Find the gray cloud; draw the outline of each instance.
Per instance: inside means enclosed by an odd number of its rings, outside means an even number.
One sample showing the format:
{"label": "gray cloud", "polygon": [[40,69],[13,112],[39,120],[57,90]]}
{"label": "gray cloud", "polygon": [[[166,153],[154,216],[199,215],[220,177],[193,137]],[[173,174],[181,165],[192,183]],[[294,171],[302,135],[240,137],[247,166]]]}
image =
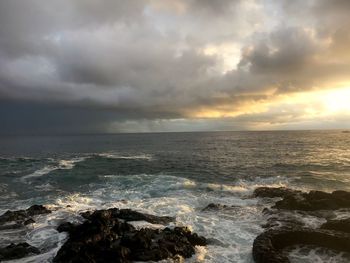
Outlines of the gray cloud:
{"label": "gray cloud", "polygon": [[[215,125],[221,129],[250,128],[253,122],[273,120],[278,110],[250,116],[247,112],[235,118],[215,120],[201,119],[196,113],[202,111],[241,111],[244,105],[272,101],[277,95],[322,88],[335,84],[339,80],[347,80],[350,73],[350,56],[348,47],[350,43],[349,16],[349,0],[292,1],[253,0],[249,1],[187,1],[133,0],[129,1],[61,0],[46,1],[38,0],[0,1],[0,98],[2,102],[1,115],[8,116],[2,130],[8,133],[11,129],[32,132],[29,120],[40,119],[40,130],[63,126],[62,132],[85,130],[94,132],[137,129],[161,130],[194,128],[197,124],[198,129],[215,129]],[[224,61],[220,50],[225,47],[234,48],[238,54],[231,59],[238,62],[237,67],[223,70]],[[16,107],[30,113],[24,120]],[[302,116],[302,111],[285,110],[294,116]],[[56,119],[58,123],[52,123],[49,119]],[[206,52],[209,47],[216,52]],[[180,124],[171,120],[183,120]],[[44,114],[40,107],[47,109]],[[144,125],[134,125],[137,121]],[[82,122],[77,121],[83,115]]]}

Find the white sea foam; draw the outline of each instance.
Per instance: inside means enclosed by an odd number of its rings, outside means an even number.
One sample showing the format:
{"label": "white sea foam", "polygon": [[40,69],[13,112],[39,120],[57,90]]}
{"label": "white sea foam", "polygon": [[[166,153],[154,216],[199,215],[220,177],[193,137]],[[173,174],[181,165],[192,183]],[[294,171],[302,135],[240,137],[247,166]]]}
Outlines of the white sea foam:
{"label": "white sea foam", "polygon": [[[61,236],[54,228],[61,222],[65,221],[76,222],[81,222],[82,218],[78,214],[83,211],[115,207],[122,208],[130,208],[142,212],[164,216],[174,216],[177,220],[168,226],[186,226],[197,233],[206,237],[211,241],[207,247],[198,247],[196,255],[191,258],[181,261],[190,263],[201,262],[252,262],[251,251],[253,239],[264,230],[259,226],[266,220],[261,212],[265,205],[264,200],[252,198],[250,194],[256,185],[282,185],[287,182],[285,178],[272,178],[257,179],[253,182],[240,180],[237,185],[201,183],[189,179],[166,175],[150,175],[142,174],[133,176],[103,176],[106,180],[105,185],[99,185],[95,190],[85,194],[79,193],[67,195],[57,199],[50,207],[55,212],[43,216],[33,225],[34,229],[27,235],[25,241],[47,252],[38,256],[27,258],[19,262],[49,262],[54,256],[58,249],[65,240],[65,236]],[[231,209],[213,210],[202,211],[209,203],[219,203],[235,207]],[[143,222],[132,222],[137,227],[151,226],[155,228],[164,226],[151,224]],[[175,262],[167,260],[163,262]],[[91,188],[95,187],[92,183]],[[181,262],[180,258],[177,262]]]}
{"label": "white sea foam", "polygon": [[39,255],[35,255],[20,259],[16,260],[5,261],[3,262],[20,263],[24,263],[51,262],[53,258],[56,254],[58,250],[63,244],[67,238],[67,233],[59,233],[55,230],[58,224],[63,218],[71,218],[70,220],[74,221],[75,215],[68,215],[66,211],[60,210],[53,210],[51,214],[37,216],[35,219],[35,223],[28,225],[26,229],[15,229],[6,231],[1,231],[0,246],[12,243],[17,243],[26,242],[33,246],[38,248],[43,252]]}
{"label": "white sea foam", "polygon": [[348,263],[350,259],[350,255],[346,253],[342,253],[340,252],[324,248],[317,248],[310,246],[296,246],[289,249],[288,257],[292,263],[328,263]]}
{"label": "white sea foam", "polygon": [[0,183],[0,200],[2,200],[14,198],[18,196],[17,193],[8,190],[8,184]]}
{"label": "white sea foam", "polygon": [[[184,262],[233,262],[249,262],[251,255],[252,240],[263,230],[260,226],[264,219],[261,212],[263,208],[257,199],[249,198],[241,199],[242,185],[237,188],[227,185],[219,185],[201,184],[188,179],[165,175],[138,175],[136,176],[128,176],[108,177],[109,181],[105,186],[86,195],[73,195],[57,200],[57,205],[62,206],[70,205],[69,209],[76,212],[80,211],[114,207],[125,208],[131,208],[138,211],[152,214],[173,216],[177,219],[174,225],[187,226],[194,231],[215,241],[205,248],[205,254],[202,248],[193,258],[185,260]],[[218,203],[236,206],[232,209],[220,211],[205,211],[201,210],[210,203]],[[246,187],[245,191],[250,192],[250,182],[245,182]],[[203,191],[208,185],[212,187],[212,191]],[[133,223],[142,227],[144,222]]]}
{"label": "white sea foam", "polygon": [[50,173],[51,172],[60,169],[64,170],[68,170],[73,169],[77,162],[78,163],[85,160],[87,158],[83,157],[78,157],[80,158],[73,158],[69,160],[59,160],[57,164],[48,165],[30,174],[24,176],[19,179],[23,182],[27,182],[26,181],[31,178],[40,177]]}
{"label": "white sea foam", "polygon": [[38,170],[33,173],[26,175],[22,177],[21,176],[21,181],[25,181],[31,178],[36,177],[40,177],[49,173],[59,168],[56,166],[46,166],[43,168]]}
{"label": "white sea foam", "polygon": [[157,224],[153,224],[145,221],[130,221],[132,222],[127,222],[129,223],[135,227],[137,229],[147,228],[156,229],[163,229],[164,227],[164,225]]}
{"label": "white sea foam", "polygon": [[74,168],[75,165],[80,162],[84,161],[87,158],[85,157],[78,157],[80,158],[75,158],[68,160],[60,160],[58,164],[58,169],[70,169]]}
{"label": "white sea foam", "polygon": [[147,160],[149,161],[153,159],[153,156],[151,155],[146,154],[132,155],[121,155],[117,153],[100,153],[96,155],[98,156],[111,159],[127,159],[136,160],[138,159],[143,160]]}
{"label": "white sea foam", "polygon": [[55,189],[54,186],[53,187],[50,183],[47,183],[43,184],[34,186],[36,190],[41,191],[50,191],[54,189]]}

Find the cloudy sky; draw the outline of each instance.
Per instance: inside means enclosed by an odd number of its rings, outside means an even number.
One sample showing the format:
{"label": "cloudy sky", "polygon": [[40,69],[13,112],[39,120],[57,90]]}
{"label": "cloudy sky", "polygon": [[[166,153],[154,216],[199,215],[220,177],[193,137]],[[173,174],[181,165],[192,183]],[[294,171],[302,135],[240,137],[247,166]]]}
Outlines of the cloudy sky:
{"label": "cloudy sky", "polygon": [[0,133],[17,134],[120,132],[296,129],[350,128],[350,0],[340,0],[125,0],[0,0]]}

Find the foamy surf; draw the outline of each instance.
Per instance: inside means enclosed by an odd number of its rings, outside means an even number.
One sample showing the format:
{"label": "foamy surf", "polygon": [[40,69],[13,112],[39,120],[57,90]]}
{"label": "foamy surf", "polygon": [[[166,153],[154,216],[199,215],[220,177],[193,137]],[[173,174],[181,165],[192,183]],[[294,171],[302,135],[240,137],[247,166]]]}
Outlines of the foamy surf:
{"label": "foamy surf", "polygon": [[[176,220],[167,227],[186,226],[195,232],[208,238],[209,246],[199,249],[192,259],[178,259],[178,262],[227,262],[252,263],[252,241],[264,230],[261,226],[273,220],[273,214],[262,213],[263,209],[271,206],[277,201],[266,198],[254,198],[253,192],[256,187],[286,187],[302,191],[316,190],[329,191],[349,189],[349,148],[344,139],[334,140],[334,134],[286,133],[272,133],[163,134],[149,135],[67,137],[54,139],[57,144],[43,146],[43,151],[35,153],[29,158],[11,158],[0,159],[0,211],[24,209],[34,204],[44,204],[49,206],[54,212],[36,219],[36,223],[17,231],[12,230],[0,231],[0,248],[12,242],[26,242],[37,247],[42,251],[41,255],[26,258],[13,262],[51,262],[66,237],[59,234],[55,229],[62,222],[80,222],[84,219],[78,215],[82,211],[111,208],[130,208],[137,211],[162,216],[173,216]],[[290,252],[291,262],[333,262],[343,257],[313,248],[307,252],[303,249],[296,248]],[[324,223],[322,219],[300,213],[285,213],[285,219],[298,221],[309,227],[315,228]],[[22,156],[24,152],[35,152],[40,142],[39,138],[30,138],[34,145],[26,151],[18,151],[17,156]],[[349,211],[342,210],[336,212],[336,218],[348,218]],[[144,222],[136,222],[135,227],[164,227],[155,225],[148,225]]]}
{"label": "foamy surf", "polygon": [[[109,208],[114,207],[131,209],[146,213],[176,217],[175,222],[169,224],[168,227],[181,226],[187,226],[193,231],[208,238],[210,244],[206,247],[197,247],[197,252],[191,259],[166,260],[161,262],[184,262],[188,263],[203,262],[219,262],[226,263],[230,262],[245,263],[253,262],[251,254],[252,243],[257,235],[263,231],[260,225],[268,219],[261,212],[263,208],[270,205],[267,200],[252,198],[251,191],[256,185],[271,186],[281,185],[281,178],[259,178],[254,182],[245,181],[241,180],[237,186],[221,184],[216,185],[199,183],[195,181],[184,178],[167,175],[138,175],[136,176],[117,176],[107,177],[106,185],[100,185],[93,191],[84,194],[80,193],[70,194],[55,200],[49,207],[53,213],[39,217],[33,227],[25,236],[23,240],[38,247],[44,252],[40,255],[29,257],[24,259],[10,262],[51,262],[59,248],[64,242],[67,237],[63,234],[59,234],[55,229],[59,223],[64,221],[79,222],[83,220],[78,214],[83,211]],[[151,224],[144,222],[132,222],[136,228],[148,227],[157,228],[164,228],[165,226]],[[211,203],[228,205],[228,209],[209,210],[202,209]],[[298,219],[308,222],[310,226],[318,225],[323,222],[319,222],[314,218],[302,218]],[[291,259],[301,259],[300,251],[294,249],[291,253]],[[307,258],[319,259],[320,255],[317,251],[308,253]],[[327,253],[321,257],[327,259]],[[211,191],[203,191],[209,187]],[[12,233],[16,236],[20,233]]]}
{"label": "foamy surf", "polygon": [[[186,226],[197,233],[214,241],[204,249],[200,248],[197,255],[190,259],[182,260],[182,262],[234,262],[249,262],[253,239],[262,231],[260,225],[263,220],[261,213],[262,205],[255,198],[241,198],[241,189],[230,188],[229,192],[221,190],[229,185],[223,185],[211,191],[202,191],[202,185],[197,189],[198,183],[184,178],[165,175],[139,175],[126,178],[120,176],[108,181],[105,186],[85,195],[79,194],[70,195],[56,200],[55,207],[67,207],[63,209],[74,215],[83,211],[115,207],[122,208],[129,208],[146,213],[175,217],[176,221],[168,226]],[[234,206],[233,209],[221,211],[205,211],[201,210],[211,203],[220,203]],[[135,226],[142,227],[150,224],[138,221]],[[164,226],[152,225],[156,228]]]}
{"label": "foamy surf", "polygon": [[51,172],[59,169],[64,170],[68,170],[73,169],[76,164],[85,160],[87,158],[85,157],[81,157],[77,158],[73,158],[69,160],[58,160],[58,162],[56,164],[52,165],[48,165],[32,173],[21,177],[20,180],[20,181],[25,182],[29,179],[37,177],[41,177],[50,173]]}
{"label": "foamy surf", "polygon": [[21,177],[21,181],[24,182],[29,179],[35,177],[40,177],[45,175],[57,169],[60,169],[56,166],[47,166],[45,167],[25,176]]}
{"label": "foamy surf", "polygon": [[123,155],[116,153],[99,153],[95,155],[97,156],[110,159],[114,159],[139,160],[145,160],[149,161],[153,160],[153,156],[151,155],[146,154],[132,155]]}

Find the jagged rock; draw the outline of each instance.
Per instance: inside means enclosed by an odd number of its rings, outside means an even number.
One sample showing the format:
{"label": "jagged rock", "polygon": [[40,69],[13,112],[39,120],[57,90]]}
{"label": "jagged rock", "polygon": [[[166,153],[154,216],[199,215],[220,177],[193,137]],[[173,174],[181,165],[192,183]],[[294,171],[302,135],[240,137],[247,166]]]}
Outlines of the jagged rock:
{"label": "jagged rock", "polygon": [[62,232],[67,232],[69,233],[75,229],[76,225],[72,224],[74,223],[68,222],[66,222],[61,224],[57,227],[57,231],[61,233]]}
{"label": "jagged rock", "polygon": [[208,211],[215,210],[213,211],[222,210],[226,210],[233,209],[238,207],[240,206],[233,206],[235,205],[231,206],[219,204],[211,203],[210,204],[206,206],[206,207],[201,210],[201,211],[206,212],[204,211]]}
{"label": "jagged rock", "polygon": [[340,231],[348,233],[350,233],[350,218],[346,218],[348,219],[336,220],[329,220],[321,226],[321,229],[326,229]]}
{"label": "jagged rock", "polygon": [[335,191],[331,193],[328,193],[320,191],[311,191],[308,193],[303,192],[281,187],[279,188],[260,187],[254,190],[254,196],[259,197],[267,197],[271,198],[278,197],[284,198],[281,200],[276,202],[275,206],[272,207],[279,209],[296,210],[311,211],[322,210],[334,210],[342,208],[350,208],[350,192],[342,191]]}
{"label": "jagged rock", "polygon": [[[154,224],[161,224],[165,225],[170,223],[170,222],[174,221],[174,217],[162,216],[158,216],[147,214],[142,213],[128,209],[124,209],[112,208],[107,210],[111,215],[114,218],[122,219],[126,221],[145,221]],[[99,210],[92,213],[90,211],[82,213],[80,215],[86,219],[90,219],[90,218],[92,214],[101,213],[105,213],[106,210]]]}
{"label": "jagged rock", "polygon": [[19,259],[33,254],[40,254],[40,251],[36,248],[32,246],[27,243],[23,243],[15,244],[11,244],[3,248],[0,248],[0,261],[5,260]]}
{"label": "jagged rock", "polygon": [[283,198],[287,196],[294,195],[302,192],[300,191],[294,190],[283,187],[274,188],[268,187],[259,187],[254,190],[254,194],[252,194],[256,197],[263,197],[272,198],[279,197]]}
{"label": "jagged rock", "polygon": [[261,226],[266,229],[272,228],[283,227],[307,227],[305,217],[318,217],[323,219],[324,217],[331,218],[334,214],[329,211],[316,211],[319,212],[326,212],[324,213],[316,213],[312,211],[311,212],[307,211],[295,211],[285,210],[271,209],[265,208],[262,212],[266,219],[266,223],[262,224]]}
{"label": "jagged rock", "polygon": [[226,205],[224,205],[211,203],[210,204],[206,206],[206,207],[202,209],[202,211],[211,210],[218,210],[223,209],[229,207]]}
{"label": "jagged rock", "polygon": [[28,208],[29,209],[23,210],[11,211],[9,210],[0,216],[0,225],[3,224],[10,222],[16,222],[18,226],[18,227],[35,222],[32,218],[34,216],[42,214],[46,214],[51,213],[51,211],[45,207],[41,205],[34,205]]}
{"label": "jagged rock", "polygon": [[302,222],[293,217],[280,217],[276,216],[278,217],[270,217],[265,224],[261,225],[262,227],[267,229],[272,228],[289,226],[287,227],[303,227],[305,224]]}
{"label": "jagged rock", "polygon": [[281,201],[276,202],[274,207],[278,209],[299,210],[309,211],[322,210],[334,210],[342,208],[350,208],[350,193],[343,191],[335,191],[331,193],[328,193],[320,191],[312,191],[308,193],[298,193],[290,195],[285,196]]}
{"label": "jagged rock", "polygon": [[69,231],[69,238],[65,244],[61,247],[53,261],[57,263],[63,262],[67,263],[80,262],[120,262],[143,261],[156,261],[173,257],[180,255],[186,258],[192,256],[195,252],[194,245],[206,245],[206,239],[190,232],[187,228],[177,227],[172,230],[168,228],[162,230],[158,229],[145,229],[137,230],[125,221],[144,220],[153,223],[168,222],[169,218],[165,217],[157,217],[152,215],[144,214],[127,209],[109,209],[107,210],[99,210],[92,213],[84,213],[83,215],[87,220],[83,223],[79,225],[67,224],[60,228]]}
{"label": "jagged rock", "polygon": [[[253,257],[256,263],[289,263],[287,255],[283,252],[283,248],[294,245],[312,245],[341,251],[350,252],[350,219],[340,220],[330,220],[334,215],[334,210],[345,208],[350,208],[350,192],[340,191],[336,191],[329,193],[318,191],[312,191],[308,193],[292,190],[285,188],[269,188],[265,187],[254,190],[254,196],[259,197],[267,197],[272,198],[281,196],[282,200],[276,202],[272,209],[264,208],[263,213],[268,217],[267,223],[262,226],[269,229],[258,236],[255,240],[253,246]],[[308,216],[313,216],[328,219],[327,223],[323,224],[320,229],[314,229],[306,228],[304,223],[300,219],[303,215]]]}
{"label": "jagged rock", "polygon": [[261,234],[254,240],[253,247],[253,258],[256,263],[288,263],[290,262],[286,254],[283,253],[283,248],[294,245],[304,244],[305,245],[313,245],[346,252],[350,252],[350,235],[346,233],[334,231],[303,228],[293,228],[291,229],[279,229],[269,230]]}

